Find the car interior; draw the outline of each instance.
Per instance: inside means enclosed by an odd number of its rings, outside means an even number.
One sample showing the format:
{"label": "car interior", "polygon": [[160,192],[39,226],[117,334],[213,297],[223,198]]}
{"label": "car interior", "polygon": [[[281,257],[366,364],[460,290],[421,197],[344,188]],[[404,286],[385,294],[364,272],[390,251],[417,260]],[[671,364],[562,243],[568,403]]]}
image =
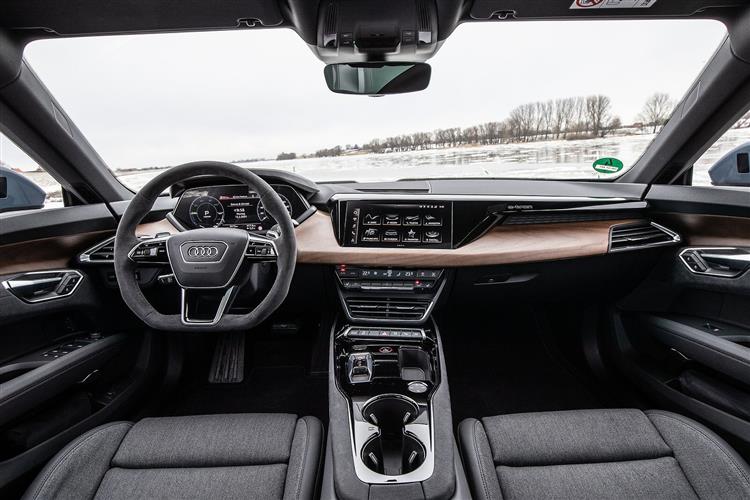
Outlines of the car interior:
{"label": "car interior", "polygon": [[[235,498],[282,499],[750,499],[750,135],[741,135],[750,124],[750,5],[741,0],[146,0],[4,0],[0,5],[0,132],[53,180],[61,198],[54,207],[31,173],[0,162],[0,497],[34,499]],[[174,129],[154,131],[144,118],[142,135],[157,134],[150,148],[182,150],[188,161],[168,162],[134,188],[115,172],[87,113],[76,107],[63,80],[126,62],[126,55],[101,48],[134,37],[158,55],[157,41],[215,33],[252,32],[261,43],[275,32],[289,33],[322,75],[304,73],[250,98],[286,100],[304,120],[293,90],[315,85],[328,99],[342,107],[353,106],[345,127],[354,130],[378,119],[353,110],[397,105],[387,120],[402,123],[453,106],[450,94],[428,111],[418,96],[450,81],[455,99],[462,99],[483,76],[454,72],[442,55],[456,38],[472,31],[627,22],[639,29],[677,22],[691,39],[690,23],[710,22],[721,29],[720,45],[709,47],[667,115],[638,125],[598,121],[587,140],[598,148],[590,175],[548,178],[465,173],[474,167],[452,159],[451,174],[422,175],[402,164],[391,177],[319,177],[304,166],[361,162],[360,171],[376,176],[382,158],[400,157],[413,166],[446,145],[461,156],[484,139],[427,146],[369,145],[367,154],[352,147],[256,163],[235,161],[230,155],[195,155],[191,138],[164,144],[191,115],[177,116]],[[71,66],[40,57],[41,48],[66,42],[101,50],[100,63]],[[512,78],[514,66],[502,63],[527,49],[522,44],[473,46],[478,58]],[[562,131],[548,122],[499,147],[525,148]],[[611,140],[637,141],[648,138],[626,167],[607,150]],[[304,130],[291,118],[278,125],[303,138],[338,121],[322,113]],[[89,98],[92,108],[130,95],[102,84]],[[591,35],[591,46],[633,46],[639,41]],[[200,68],[207,97],[221,74]],[[136,136],[109,134],[133,151],[142,147]],[[700,184],[699,160],[720,146]],[[488,101],[513,99],[498,81]],[[541,79],[564,81],[530,60]],[[690,56],[688,47],[674,41],[675,57]],[[592,117],[603,99],[585,100]],[[606,82],[619,76],[596,74],[585,79]],[[551,34],[541,46],[567,44]],[[146,118],[149,107],[125,103]],[[206,128],[228,119],[218,111]],[[205,112],[199,98],[185,106]],[[744,141],[725,146],[726,134]],[[177,83],[156,96],[181,91]],[[270,41],[260,49],[276,58]],[[569,47],[581,59],[586,46]],[[124,71],[146,78],[134,65]]]}

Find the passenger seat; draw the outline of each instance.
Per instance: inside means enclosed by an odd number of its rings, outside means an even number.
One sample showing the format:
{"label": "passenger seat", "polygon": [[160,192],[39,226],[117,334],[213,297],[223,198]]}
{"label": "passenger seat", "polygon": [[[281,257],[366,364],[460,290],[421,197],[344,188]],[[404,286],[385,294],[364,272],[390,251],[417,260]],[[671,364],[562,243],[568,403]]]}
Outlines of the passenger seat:
{"label": "passenger seat", "polygon": [[663,411],[643,411],[632,409],[606,409],[518,414],[464,420],[459,426],[459,443],[474,497],[479,500],[542,499],[606,499],[610,498],[679,499],[729,499],[750,498],[750,470],[746,462],[723,440],[704,426],[683,416]]}

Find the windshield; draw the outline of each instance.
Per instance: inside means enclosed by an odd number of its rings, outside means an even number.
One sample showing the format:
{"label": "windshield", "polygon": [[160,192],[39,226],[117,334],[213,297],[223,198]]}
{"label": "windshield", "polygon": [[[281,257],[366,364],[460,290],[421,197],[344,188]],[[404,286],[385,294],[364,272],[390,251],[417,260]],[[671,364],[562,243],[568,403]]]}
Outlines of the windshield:
{"label": "windshield", "polygon": [[673,21],[609,21],[478,23],[461,25],[431,60],[432,80],[426,91],[375,98],[330,93],[323,78],[323,65],[292,30],[283,29],[75,38],[38,41],[29,45],[24,56],[118,178],[135,190],[162,169],[193,160],[221,160],[244,166],[290,170],[316,181],[385,181],[412,178],[474,177],[613,180],[635,164],[727,32],[721,23],[703,20]]}

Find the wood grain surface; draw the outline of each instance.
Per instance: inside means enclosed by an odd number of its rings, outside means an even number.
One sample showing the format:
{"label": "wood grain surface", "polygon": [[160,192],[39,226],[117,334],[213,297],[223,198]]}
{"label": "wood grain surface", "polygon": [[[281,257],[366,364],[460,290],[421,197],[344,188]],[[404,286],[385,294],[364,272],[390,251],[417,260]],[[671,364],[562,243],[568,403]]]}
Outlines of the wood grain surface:
{"label": "wood grain surface", "polygon": [[456,249],[367,248],[341,247],[336,240],[330,215],[317,212],[296,229],[299,263],[377,265],[456,267],[506,264],[565,259],[605,254],[608,250],[610,228],[617,224],[632,222],[632,220],[605,221],[517,226],[498,226],[473,242]]}
{"label": "wood grain surface", "polygon": [[[114,235],[112,231],[95,232],[61,236],[33,240],[0,246],[0,275],[22,272],[49,270],[70,267],[73,261],[80,253]],[[142,224],[137,227],[136,232],[137,236],[148,235],[153,236],[158,233],[167,232],[171,234],[179,232],[167,219],[160,221]]]}
{"label": "wood grain surface", "polygon": [[750,247],[750,218],[698,214],[664,213],[653,215],[655,221],[681,234],[684,244],[692,246],[743,246]]}

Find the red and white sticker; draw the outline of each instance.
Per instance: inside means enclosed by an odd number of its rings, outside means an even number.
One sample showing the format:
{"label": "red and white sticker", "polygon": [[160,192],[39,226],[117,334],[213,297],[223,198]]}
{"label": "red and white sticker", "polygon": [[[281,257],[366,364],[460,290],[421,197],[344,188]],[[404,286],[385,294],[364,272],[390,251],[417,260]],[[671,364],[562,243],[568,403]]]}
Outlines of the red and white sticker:
{"label": "red and white sticker", "polygon": [[609,8],[648,8],[653,6],[656,2],[656,0],[574,0],[570,8],[571,9],[586,9]]}

